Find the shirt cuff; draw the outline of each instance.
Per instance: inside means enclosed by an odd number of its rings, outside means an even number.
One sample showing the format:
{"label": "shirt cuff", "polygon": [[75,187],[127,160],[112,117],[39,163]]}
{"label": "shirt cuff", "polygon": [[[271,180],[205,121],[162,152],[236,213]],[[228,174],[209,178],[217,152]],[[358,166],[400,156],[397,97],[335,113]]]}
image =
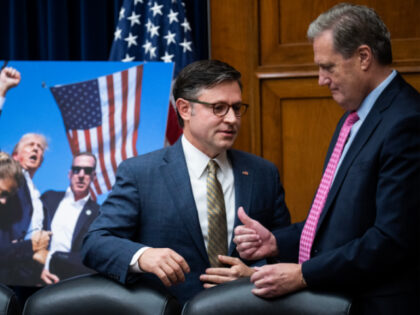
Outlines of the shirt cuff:
{"label": "shirt cuff", "polygon": [[51,250],[50,250],[47,255],[46,261],[44,266],[44,270],[45,269],[49,271],[49,266],[52,255],[53,254]]}
{"label": "shirt cuff", "polygon": [[0,112],[2,110],[4,102],[5,102],[5,97],[1,96],[0,97]]}
{"label": "shirt cuff", "polygon": [[143,247],[137,251],[133,256],[131,260],[129,268],[130,272],[139,273],[144,273],[144,271],[139,267],[138,260],[145,250],[149,249],[151,247]]}

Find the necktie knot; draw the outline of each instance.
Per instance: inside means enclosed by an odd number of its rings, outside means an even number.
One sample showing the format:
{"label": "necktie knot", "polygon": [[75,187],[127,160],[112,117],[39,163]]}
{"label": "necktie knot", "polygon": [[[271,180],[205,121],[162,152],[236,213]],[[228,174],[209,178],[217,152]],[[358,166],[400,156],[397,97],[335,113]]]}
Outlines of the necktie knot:
{"label": "necktie knot", "polygon": [[217,174],[218,165],[216,161],[214,160],[210,160],[208,163],[208,172],[212,174]]}
{"label": "necktie knot", "polygon": [[359,116],[358,116],[357,112],[351,112],[346,119],[345,124],[350,127],[359,120]]}

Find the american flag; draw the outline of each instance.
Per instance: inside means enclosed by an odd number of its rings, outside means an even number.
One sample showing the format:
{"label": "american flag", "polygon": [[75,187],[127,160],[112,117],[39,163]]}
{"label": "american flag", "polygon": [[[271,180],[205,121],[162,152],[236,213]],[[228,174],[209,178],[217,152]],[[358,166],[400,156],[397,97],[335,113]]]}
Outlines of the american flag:
{"label": "american flag", "polygon": [[120,162],[137,154],[136,146],[140,119],[140,111],[141,91],[143,72],[143,64],[131,68],[95,79],[72,84],[51,87],[50,89],[60,109],[66,129],[66,133],[73,155],[83,151],[91,151],[97,158],[97,165],[96,169],[97,177],[90,192],[95,195],[99,195],[110,190],[115,180],[116,169]]}
{"label": "american flag", "polygon": [[[152,61],[175,62],[175,67],[174,77],[180,70],[188,64],[196,60],[191,31],[191,27],[187,19],[185,12],[185,2],[178,0],[124,0],[123,4],[119,13],[119,20],[114,35],[114,40],[110,56],[110,60],[126,61],[127,62],[136,60],[143,61]],[[183,132],[177,122],[176,114],[173,100],[171,100],[168,113],[168,117],[166,131],[166,144],[173,144]]]}

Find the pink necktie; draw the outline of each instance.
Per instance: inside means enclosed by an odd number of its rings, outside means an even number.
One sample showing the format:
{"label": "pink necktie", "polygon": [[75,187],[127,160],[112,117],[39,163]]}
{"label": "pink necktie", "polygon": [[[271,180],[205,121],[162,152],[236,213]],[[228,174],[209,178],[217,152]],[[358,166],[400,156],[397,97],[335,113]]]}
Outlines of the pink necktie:
{"label": "pink necktie", "polygon": [[335,172],[350,131],[353,125],[359,118],[356,112],[352,112],[347,117],[340,131],[338,138],[323,175],[308,217],[303,228],[300,240],[299,257],[299,263],[302,263],[309,259],[317,225],[319,220],[319,218],[325,204],[329,191],[333,181]]}

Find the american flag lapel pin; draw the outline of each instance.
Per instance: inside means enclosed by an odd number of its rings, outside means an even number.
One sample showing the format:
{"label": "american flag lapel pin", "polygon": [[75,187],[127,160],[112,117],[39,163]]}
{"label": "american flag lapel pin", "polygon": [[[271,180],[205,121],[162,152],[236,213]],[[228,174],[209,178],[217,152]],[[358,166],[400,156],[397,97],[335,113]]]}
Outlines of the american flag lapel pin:
{"label": "american flag lapel pin", "polygon": [[242,174],[248,176],[249,175],[248,171],[242,171]]}

